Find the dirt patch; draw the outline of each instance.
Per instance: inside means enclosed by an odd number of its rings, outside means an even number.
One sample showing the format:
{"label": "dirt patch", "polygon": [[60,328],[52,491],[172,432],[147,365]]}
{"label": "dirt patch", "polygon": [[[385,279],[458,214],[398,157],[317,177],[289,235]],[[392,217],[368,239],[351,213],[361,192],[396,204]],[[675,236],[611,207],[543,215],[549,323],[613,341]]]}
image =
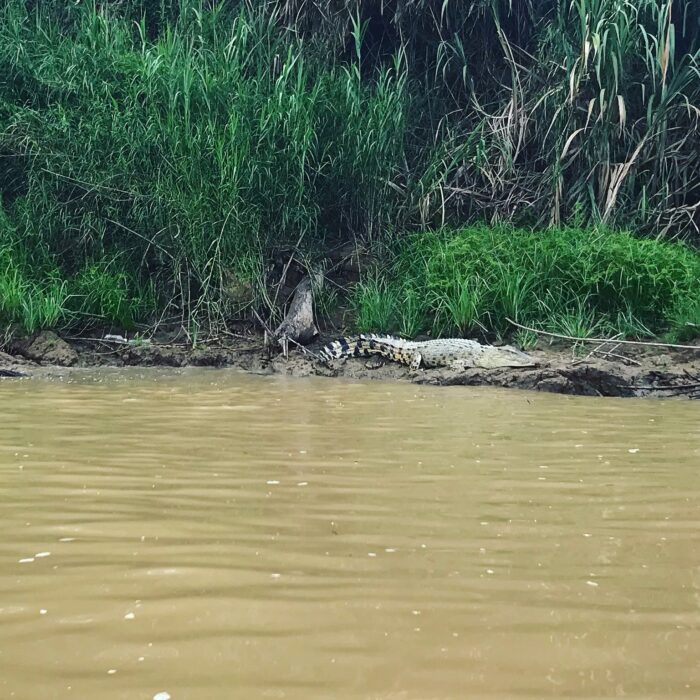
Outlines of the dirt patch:
{"label": "dirt patch", "polygon": [[[43,333],[12,345],[10,354],[0,353],[0,368],[31,372],[31,364],[87,367],[100,366],[166,366],[173,367],[196,366],[233,367],[260,374],[284,374],[292,376],[323,376],[362,380],[405,381],[421,384],[507,387],[567,394],[592,396],[700,398],[700,350],[672,350],[625,346],[623,357],[598,357],[587,348],[544,345],[530,352],[539,365],[532,368],[471,369],[460,371],[443,368],[413,371],[409,368],[377,358],[340,360],[327,366],[312,355],[293,350],[287,359],[275,351],[268,353],[259,335],[243,334],[221,341],[205,343],[194,348],[184,343],[169,342],[165,337],[159,341],[119,343],[98,338],[63,339],[53,333]],[[316,353],[328,337],[308,348]]]}
{"label": "dirt patch", "polygon": [[42,331],[42,332],[11,342],[9,349],[12,354],[35,362],[68,367],[76,365],[79,359],[79,355],[71,345],[52,331]]}

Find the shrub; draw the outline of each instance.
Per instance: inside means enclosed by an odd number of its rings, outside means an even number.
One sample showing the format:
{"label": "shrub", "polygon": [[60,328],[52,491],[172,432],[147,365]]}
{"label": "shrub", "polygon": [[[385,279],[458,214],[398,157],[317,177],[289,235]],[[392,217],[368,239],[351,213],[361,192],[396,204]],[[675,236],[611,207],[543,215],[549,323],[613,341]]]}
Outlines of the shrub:
{"label": "shrub", "polygon": [[[507,227],[475,226],[456,231],[446,230],[408,236],[400,247],[391,269],[381,279],[371,278],[371,296],[364,285],[355,297],[365,330],[401,330],[401,310],[397,301],[408,294],[427,300],[414,332],[462,334],[486,331],[503,335],[513,330],[507,319],[580,337],[606,328],[633,335],[671,331],[693,315],[700,298],[700,254],[683,244],[639,239],[628,233],[594,229],[567,228],[539,231]],[[371,313],[371,308],[382,308],[382,314]],[[382,328],[378,320],[387,320]]]}

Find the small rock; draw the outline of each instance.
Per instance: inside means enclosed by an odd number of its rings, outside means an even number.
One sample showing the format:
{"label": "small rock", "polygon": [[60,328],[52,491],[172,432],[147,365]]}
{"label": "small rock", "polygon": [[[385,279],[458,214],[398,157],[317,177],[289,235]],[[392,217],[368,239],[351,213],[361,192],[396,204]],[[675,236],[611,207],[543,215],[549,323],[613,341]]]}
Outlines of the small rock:
{"label": "small rock", "polygon": [[0,352],[0,377],[25,377],[29,375],[21,370],[21,364],[27,364],[26,359],[14,356],[1,351]]}
{"label": "small rock", "polygon": [[560,376],[548,376],[539,381],[536,386],[538,390],[553,393],[558,393],[563,394],[568,393],[572,393],[572,388],[571,383],[567,378]]}
{"label": "small rock", "polygon": [[0,377],[16,378],[21,377],[26,377],[29,376],[25,373],[17,370],[5,368],[0,368]]}

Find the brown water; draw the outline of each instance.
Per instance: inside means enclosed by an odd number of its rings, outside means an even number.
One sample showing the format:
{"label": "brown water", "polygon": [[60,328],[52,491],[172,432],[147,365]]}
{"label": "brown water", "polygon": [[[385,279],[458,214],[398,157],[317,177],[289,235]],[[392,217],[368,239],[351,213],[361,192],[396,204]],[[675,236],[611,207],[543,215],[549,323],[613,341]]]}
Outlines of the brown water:
{"label": "brown water", "polygon": [[196,699],[261,698],[405,699],[484,698],[700,698],[700,403],[585,399],[519,392],[253,377],[223,370],[175,373],[113,372],[54,380],[0,382],[0,698]]}

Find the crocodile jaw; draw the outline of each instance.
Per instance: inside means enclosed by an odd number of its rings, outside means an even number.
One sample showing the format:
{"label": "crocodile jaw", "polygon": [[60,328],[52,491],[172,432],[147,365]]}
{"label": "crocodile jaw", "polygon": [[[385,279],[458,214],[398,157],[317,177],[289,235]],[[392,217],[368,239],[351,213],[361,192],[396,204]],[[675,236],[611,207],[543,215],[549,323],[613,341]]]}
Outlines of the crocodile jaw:
{"label": "crocodile jaw", "polygon": [[477,360],[477,366],[481,368],[488,369],[503,367],[533,367],[537,366],[537,362],[530,356],[511,346],[504,346],[500,347],[489,347],[488,350],[481,353]]}

